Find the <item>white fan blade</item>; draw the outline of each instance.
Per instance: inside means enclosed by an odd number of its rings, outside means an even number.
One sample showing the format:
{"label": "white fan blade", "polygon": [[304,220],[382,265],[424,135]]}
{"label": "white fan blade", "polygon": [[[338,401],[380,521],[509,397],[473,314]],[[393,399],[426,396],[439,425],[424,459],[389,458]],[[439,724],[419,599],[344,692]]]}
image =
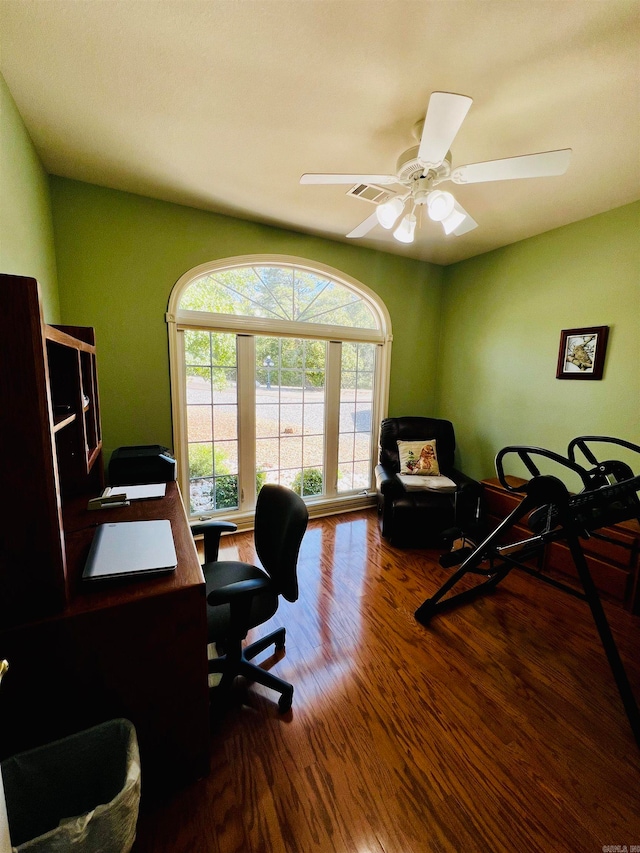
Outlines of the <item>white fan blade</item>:
{"label": "white fan blade", "polygon": [[463,121],[472,103],[472,99],[466,96],[443,92],[434,92],[431,96],[427,110],[417,159],[424,165],[438,166],[444,160]]}
{"label": "white fan blade", "polygon": [[462,184],[504,180],[562,175],[566,172],[571,157],[572,149],[558,150],[466,165],[457,167],[452,171],[451,179],[454,183]]}
{"label": "white fan blade", "polygon": [[476,228],[478,224],[457,201],[454,208],[464,214],[465,218],[461,224],[451,232],[456,236],[460,236]]}
{"label": "white fan blade", "polygon": [[379,224],[375,210],[374,213],[362,222],[354,229],[345,236],[348,238],[355,238],[362,237]]}
{"label": "white fan blade", "polygon": [[301,176],[300,180],[300,184],[356,184],[360,183],[373,184],[389,184],[398,183],[398,177],[391,175],[373,175],[351,174],[326,174],[306,173]]}

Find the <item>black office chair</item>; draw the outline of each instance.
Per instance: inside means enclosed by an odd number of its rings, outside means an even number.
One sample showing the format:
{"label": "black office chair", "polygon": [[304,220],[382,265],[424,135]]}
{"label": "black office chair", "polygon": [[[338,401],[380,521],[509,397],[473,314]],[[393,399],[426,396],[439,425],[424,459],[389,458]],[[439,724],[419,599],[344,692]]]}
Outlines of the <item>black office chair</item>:
{"label": "black office chair", "polygon": [[192,525],[193,534],[204,533],[205,561],[203,568],[206,582],[208,631],[208,643],[215,643],[222,655],[209,661],[209,672],[223,673],[219,688],[223,694],[229,690],[238,674],[281,693],[278,704],[279,712],[284,713],[291,708],[293,693],[292,685],[249,661],[274,643],[276,650],[283,650],[285,643],[285,628],[281,628],[244,648],[242,644],[249,630],[267,621],[277,611],[280,595],[292,603],[298,599],[297,562],[301,542],[307,527],[308,511],[301,497],[286,487],[266,483],[259,493],[256,510],[254,535],[256,550],[263,568],[240,562],[217,560],[221,532],[236,530],[236,525],[230,522],[211,520]]}

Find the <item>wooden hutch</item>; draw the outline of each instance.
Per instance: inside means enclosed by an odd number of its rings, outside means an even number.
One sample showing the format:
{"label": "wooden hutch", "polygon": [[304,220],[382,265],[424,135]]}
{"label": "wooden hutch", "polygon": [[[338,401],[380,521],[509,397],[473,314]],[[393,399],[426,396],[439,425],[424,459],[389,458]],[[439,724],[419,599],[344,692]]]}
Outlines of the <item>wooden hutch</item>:
{"label": "wooden hutch", "polygon": [[[1,484],[5,499],[0,537],[0,658],[10,662],[0,690],[0,758],[117,716],[127,717],[135,724],[140,746],[145,791],[161,790],[207,773],[209,758],[209,727],[206,647],[206,613],[204,581],[177,483],[169,483],[163,500],[133,502],[129,507],[87,511],[88,499],[99,495],[104,484],[101,428],[94,331],[90,328],[45,325],[36,280],[2,274],[0,281],[0,430],[3,451]],[[97,523],[151,519],[170,518],[178,560],[177,571],[165,577],[123,582],[87,589],[80,578]]]}

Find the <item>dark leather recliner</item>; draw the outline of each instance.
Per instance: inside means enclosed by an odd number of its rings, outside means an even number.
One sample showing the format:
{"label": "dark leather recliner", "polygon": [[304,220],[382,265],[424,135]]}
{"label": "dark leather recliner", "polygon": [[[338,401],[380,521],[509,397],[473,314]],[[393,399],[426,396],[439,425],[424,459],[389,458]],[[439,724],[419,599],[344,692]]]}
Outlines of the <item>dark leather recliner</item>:
{"label": "dark leather recliner", "polygon": [[[375,468],[378,515],[382,535],[393,545],[403,547],[434,547],[443,543],[442,532],[453,527],[467,528],[477,521],[482,490],[481,484],[454,468],[455,435],[452,423],[446,420],[423,417],[386,418],[381,422],[379,463]],[[425,490],[407,491],[396,475],[400,470],[400,460],[397,442],[428,440],[435,439],[438,463],[441,474],[453,480],[457,487],[455,493],[439,493]]]}

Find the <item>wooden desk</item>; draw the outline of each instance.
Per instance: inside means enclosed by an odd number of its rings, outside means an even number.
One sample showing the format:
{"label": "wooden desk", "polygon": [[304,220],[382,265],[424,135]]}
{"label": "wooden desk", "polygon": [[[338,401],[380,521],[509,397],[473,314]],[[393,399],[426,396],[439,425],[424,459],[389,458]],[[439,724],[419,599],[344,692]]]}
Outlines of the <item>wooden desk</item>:
{"label": "wooden desk", "polygon": [[[0,656],[9,659],[11,668],[3,680],[0,695],[0,758],[114,717],[126,717],[134,723],[139,740],[145,793],[161,791],[208,773],[210,740],[207,681],[205,584],[177,484],[169,482],[165,499],[133,502],[129,507],[87,512],[87,497],[68,500],[63,509],[69,592],[67,605],[61,613],[19,626],[0,634]],[[97,523],[109,522],[168,518],[171,522],[178,560],[176,572],[159,578],[113,582],[90,588],[81,583],[81,574]]]}

